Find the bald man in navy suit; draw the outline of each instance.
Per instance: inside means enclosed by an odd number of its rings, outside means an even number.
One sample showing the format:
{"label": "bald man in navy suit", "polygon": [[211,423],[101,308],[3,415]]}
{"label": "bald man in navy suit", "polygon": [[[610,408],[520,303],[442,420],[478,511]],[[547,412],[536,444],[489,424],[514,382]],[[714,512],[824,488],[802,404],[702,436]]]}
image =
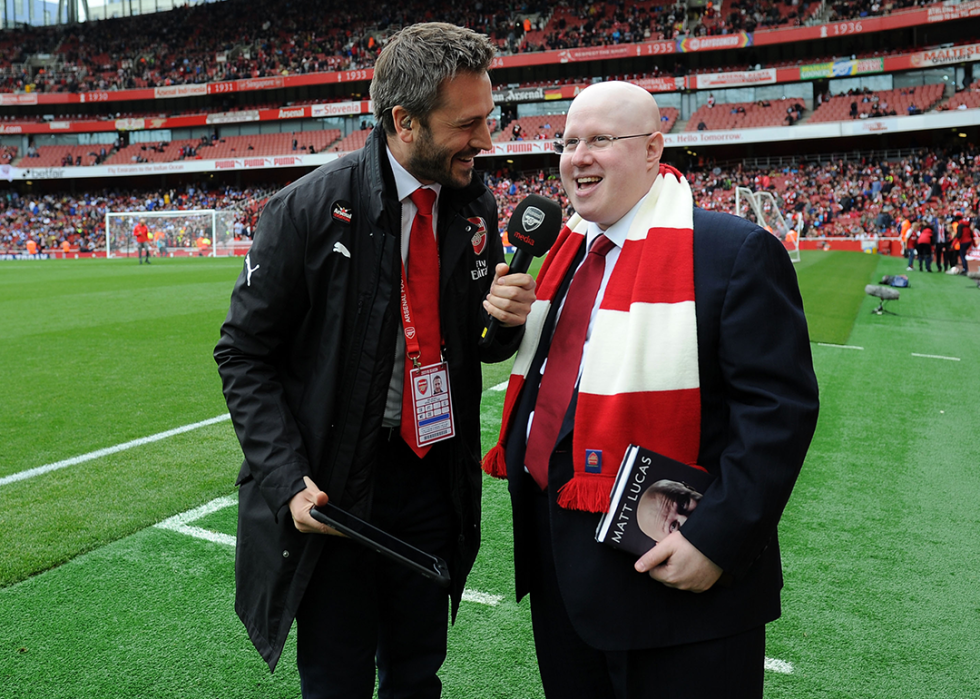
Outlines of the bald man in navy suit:
{"label": "bald man in navy suit", "polygon": [[[818,397],[802,303],[793,267],[779,239],[743,218],[694,208],[686,179],[660,163],[663,147],[658,107],[651,94],[631,84],[610,82],[590,86],[574,100],[560,141],[562,182],[577,215],[568,224],[584,237],[582,248],[562,279],[538,278],[539,300],[556,290],[543,314],[533,308],[514,372],[525,371],[524,382],[512,380],[500,446],[513,503],[517,596],[530,594],[536,649],[547,699],[734,698],[762,696],[766,624],[780,616],[781,565],[776,528],[800,470],[817,421]],[[594,326],[602,321],[605,289],[615,286],[614,270],[630,260],[629,246],[653,245],[644,261],[659,247],[669,256],[674,225],[694,237],[677,262],[693,268],[694,310],[690,312],[690,352],[701,416],[650,409],[626,412],[607,429],[610,416],[594,407],[610,397],[585,394],[632,390],[630,386],[615,388],[589,377],[614,372],[630,353],[631,334],[612,344]],[[627,445],[615,435],[633,430],[657,440],[688,439],[691,459],[716,477],[684,524],[638,560],[594,541],[600,513],[581,504],[559,504],[561,492],[582,476],[576,434],[585,431],[610,453],[622,454]],[[527,446],[540,406],[538,399],[567,288],[585,266],[578,266],[586,248],[600,234],[612,240],[583,353],[578,380],[553,443],[543,476],[535,480]],[[678,330],[651,319],[644,330],[668,349]],[[660,434],[686,418],[693,428],[680,435]],[[625,283],[642,279],[656,272],[641,266]],[[687,224],[661,222],[663,211]],[[638,367],[637,376],[654,375],[659,372]],[[661,361],[648,351],[638,361]]]}

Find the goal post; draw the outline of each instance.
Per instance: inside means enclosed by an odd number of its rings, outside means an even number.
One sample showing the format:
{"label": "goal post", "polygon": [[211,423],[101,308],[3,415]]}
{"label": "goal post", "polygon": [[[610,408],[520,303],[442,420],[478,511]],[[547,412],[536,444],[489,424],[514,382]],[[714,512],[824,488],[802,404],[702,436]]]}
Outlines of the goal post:
{"label": "goal post", "polygon": [[777,237],[785,246],[789,254],[791,261],[795,263],[800,261],[798,233],[795,229],[788,225],[781,212],[774,196],[769,192],[765,191],[753,192],[745,187],[737,187],[735,195],[736,215],[756,223]]}
{"label": "goal post", "polygon": [[153,255],[208,256],[231,255],[235,249],[235,223],[239,213],[233,209],[221,210],[203,209],[199,210],[174,210],[106,212],[105,231],[107,257],[126,257],[137,256],[138,252],[133,232],[140,220],[144,218],[149,232],[149,244]]}

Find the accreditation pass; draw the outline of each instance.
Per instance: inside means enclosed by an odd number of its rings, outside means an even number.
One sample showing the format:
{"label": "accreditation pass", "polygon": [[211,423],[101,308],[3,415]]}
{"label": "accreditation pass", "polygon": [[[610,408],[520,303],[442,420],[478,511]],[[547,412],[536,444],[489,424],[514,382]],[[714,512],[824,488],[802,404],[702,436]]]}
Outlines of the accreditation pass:
{"label": "accreditation pass", "polygon": [[412,370],[411,379],[416,420],[415,425],[418,446],[426,446],[453,437],[455,433],[449,386],[448,365],[444,361]]}

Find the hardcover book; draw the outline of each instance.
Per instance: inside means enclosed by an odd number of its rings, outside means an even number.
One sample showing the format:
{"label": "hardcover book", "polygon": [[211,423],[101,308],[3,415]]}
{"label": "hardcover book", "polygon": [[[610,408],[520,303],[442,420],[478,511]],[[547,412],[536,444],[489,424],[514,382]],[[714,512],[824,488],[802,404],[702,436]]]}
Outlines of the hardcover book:
{"label": "hardcover book", "polygon": [[613,486],[609,511],[602,516],[596,531],[597,541],[639,556],[643,555],[670,533],[680,528],[698,504],[714,477],[705,471],[635,445],[629,445]]}

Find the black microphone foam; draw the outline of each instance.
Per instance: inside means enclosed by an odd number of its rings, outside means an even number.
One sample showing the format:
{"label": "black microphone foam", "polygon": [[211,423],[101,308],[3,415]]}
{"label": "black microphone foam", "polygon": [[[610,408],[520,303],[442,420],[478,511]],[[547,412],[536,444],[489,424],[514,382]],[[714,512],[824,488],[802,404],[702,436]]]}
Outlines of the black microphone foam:
{"label": "black microphone foam", "polygon": [[[552,247],[562,227],[562,207],[555,201],[536,194],[531,194],[524,198],[515,208],[506,228],[509,241],[517,248],[509,266],[509,273],[526,273],[533,258],[542,256]],[[500,322],[492,316],[480,340],[480,346],[488,345],[492,340]]]}
{"label": "black microphone foam", "polygon": [[[555,201],[536,194],[531,194],[521,201],[515,209],[507,225],[508,240],[518,249],[515,259],[522,252],[533,258],[544,255],[553,245],[560,231],[562,223],[562,213],[560,205]],[[512,260],[511,272],[526,272],[528,267],[517,270]]]}

